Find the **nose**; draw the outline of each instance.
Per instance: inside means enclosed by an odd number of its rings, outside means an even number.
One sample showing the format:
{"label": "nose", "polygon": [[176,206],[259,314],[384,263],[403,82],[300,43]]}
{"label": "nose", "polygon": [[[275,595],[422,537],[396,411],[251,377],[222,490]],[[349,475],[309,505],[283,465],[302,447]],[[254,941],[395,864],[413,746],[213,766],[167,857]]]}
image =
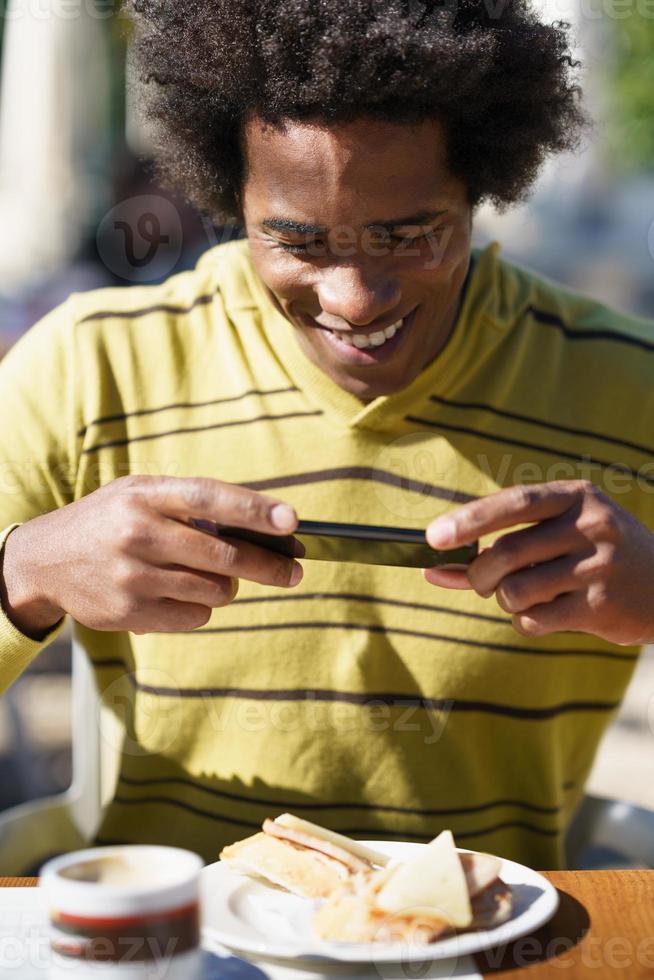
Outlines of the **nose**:
{"label": "nose", "polygon": [[383,270],[360,264],[335,267],[328,271],[318,284],[317,293],[322,310],[355,326],[367,326],[386,316],[399,306],[401,299],[400,285],[397,280],[384,274]]}

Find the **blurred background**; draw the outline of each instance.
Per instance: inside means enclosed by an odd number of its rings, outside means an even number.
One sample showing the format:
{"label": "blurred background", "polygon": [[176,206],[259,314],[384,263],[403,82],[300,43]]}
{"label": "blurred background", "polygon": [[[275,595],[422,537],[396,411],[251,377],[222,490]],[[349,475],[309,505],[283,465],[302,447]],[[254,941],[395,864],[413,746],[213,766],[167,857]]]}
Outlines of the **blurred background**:
{"label": "blurred background", "polygon": [[[130,69],[127,21],[115,0],[0,0],[0,356],[37,320],[73,292],[114,284],[154,283],[195,264],[199,254],[230,235],[154,184],[148,169],[149,136],[138,117],[139,94]],[[654,4],[649,0],[534,0],[547,19],[571,21],[583,70],[582,84],[596,124],[581,152],[550,161],[528,203],[503,214],[483,207],[476,218],[477,243],[498,239],[509,257],[623,310],[654,318]],[[70,782],[70,655],[67,636],[47,650],[0,702],[0,809],[64,789]],[[623,707],[602,746],[589,786],[591,792],[654,808],[654,652],[646,650]]]}

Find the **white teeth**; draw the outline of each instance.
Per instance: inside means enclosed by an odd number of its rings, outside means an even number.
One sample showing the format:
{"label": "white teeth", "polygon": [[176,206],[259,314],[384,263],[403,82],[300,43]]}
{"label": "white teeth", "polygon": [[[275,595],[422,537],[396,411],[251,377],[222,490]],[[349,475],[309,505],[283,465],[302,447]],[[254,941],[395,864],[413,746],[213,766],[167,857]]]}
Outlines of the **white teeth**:
{"label": "white teeth", "polygon": [[382,346],[388,340],[392,339],[395,334],[404,326],[404,320],[400,320],[381,331],[371,334],[343,333],[336,331],[331,331],[337,337],[344,342],[359,349],[363,349]]}

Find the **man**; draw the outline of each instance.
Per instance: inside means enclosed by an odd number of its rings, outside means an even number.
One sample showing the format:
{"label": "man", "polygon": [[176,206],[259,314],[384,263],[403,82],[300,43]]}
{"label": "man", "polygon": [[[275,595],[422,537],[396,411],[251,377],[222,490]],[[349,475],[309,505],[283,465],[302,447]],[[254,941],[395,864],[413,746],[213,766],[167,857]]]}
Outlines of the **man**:
{"label": "man", "polygon": [[[654,638],[654,512],[649,427],[654,389],[652,326],[576,295],[502,260],[498,246],[470,251],[473,210],[484,198],[506,205],[524,196],[546,154],[574,144],[583,121],[564,26],[542,26],[526,2],[439,4],[278,0],[254,5],[142,3],[137,7],[138,53],[150,87],[149,115],[160,123],[160,171],[218,219],[242,219],[248,239],[209,250],[196,268],[161,285],[75,295],[20,341],[1,366],[4,474],[0,497],[4,552],[0,663],[6,687],[58,633],[64,612],[76,619],[106,703],[124,721],[125,739],[116,789],[97,841],[149,841],[191,846],[209,858],[273,814],[288,809],[355,836],[426,840],[448,825],[460,844],[552,868],[561,862],[564,826],[581,795],[597,744],[630,679],[639,645]],[[201,519],[284,535],[293,532],[298,517],[425,528],[432,545],[449,548],[481,538],[485,548],[467,573],[297,561],[228,537],[217,539],[190,525]]]}

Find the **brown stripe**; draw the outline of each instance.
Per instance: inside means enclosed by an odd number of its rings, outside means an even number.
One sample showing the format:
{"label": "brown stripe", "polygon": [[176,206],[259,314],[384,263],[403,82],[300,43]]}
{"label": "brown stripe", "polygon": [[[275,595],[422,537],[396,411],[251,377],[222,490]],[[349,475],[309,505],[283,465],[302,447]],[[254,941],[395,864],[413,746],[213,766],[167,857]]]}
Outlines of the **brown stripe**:
{"label": "brown stripe", "polygon": [[[472,831],[462,831],[457,829],[454,834],[457,841],[493,833],[499,830],[510,828],[518,828],[527,830],[547,836],[558,837],[561,831],[557,829],[547,829],[522,821],[506,821]],[[339,832],[348,836],[358,836],[371,835],[376,838],[381,835],[403,839],[411,838],[428,841],[432,840],[435,835],[434,833],[423,835],[410,831],[392,831],[357,827],[340,829]]]}
{"label": "brown stripe", "polygon": [[[125,805],[138,805],[161,804],[176,807],[199,816],[237,826],[260,830],[262,824],[231,818],[184,802],[176,799],[163,796],[154,796],[142,798],[115,796],[113,802]],[[397,831],[378,828],[338,828],[338,832],[349,836],[366,837],[391,837],[405,840],[414,839],[428,841],[432,839],[440,828],[427,834],[423,834],[408,830]],[[464,832],[455,829],[456,840],[489,834],[505,828],[515,827],[528,830],[548,836],[559,836],[559,830],[542,828],[522,821],[507,821],[476,830]]]}
{"label": "brown stripe", "polygon": [[650,456],[654,454],[654,450],[636,443],[602,434],[591,430],[575,428],[557,423],[551,422],[514,412],[498,408],[484,403],[455,401],[431,394],[430,401],[454,409],[475,411],[488,413],[497,417],[524,423],[549,430],[580,437],[585,437],[637,451]]}
{"label": "brown stripe", "polygon": [[166,923],[187,918],[192,915],[197,917],[199,906],[197,901],[193,901],[180,908],[168,909],[154,912],[125,915],[101,916],[96,914],[91,916],[57,910],[51,911],[51,919],[58,927],[67,926],[73,929],[77,927],[82,931],[88,931],[91,935],[104,928],[128,928],[135,925],[143,925],[145,920],[149,926],[161,923]]}
{"label": "brown stripe", "polygon": [[179,402],[153,408],[145,409],[105,416],[92,420],[78,431],[77,436],[82,438],[90,427],[124,420],[128,418],[145,416],[176,409],[193,409],[235,402],[251,396],[268,396],[277,394],[297,392],[297,387],[275,389],[266,391],[254,389],[235,396],[196,402]]}
{"label": "brown stripe", "polygon": [[414,610],[446,614],[458,617],[497,624],[504,626],[511,626],[511,621],[508,617],[504,618],[476,613],[435,605],[419,603],[413,603],[370,595],[343,593],[310,593],[298,594],[291,594],[273,595],[236,599],[231,602],[229,606],[276,602],[294,602],[306,600],[343,600],[385,605]]}
{"label": "brown stripe", "polygon": [[624,473],[632,477],[641,479],[646,483],[654,485],[654,478],[637,472],[626,464],[601,460],[585,454],[581,455],[517,439],[492,434],[467,427],[411,416],[407,416],[406,421],[437,429],[471,436],[475,438],[539,452],[563,459],[570,459],[577,463],[589,463],[602,468]]}
{"label": "brown stripe", "polygon": [[526,720],[548,720],[565,713],[580,712],[609,712],[618,708],[621,701],[609,702],[577,701],[562,703],[541,708],[531,708],[479,701],[438,699],[399,693],[348,692],[329,689],[286,689],[196,688],[168,688],[141,684],[132,673],[127,675],[130,682],[138,692],[159,696],[184,699],[213,698],[229,698],[260,701],[319,702],[345,703],[366,707],[375,707],[382,704],[394,707],[414,707],[432,711],[485,713]]}
{"label": "brown stripe", "polygon": [[[248,605],[270,603],[289,603],[307,601],[343,600],[390,606],[447,615],[506,626],[510,626],[511,619],[470,612],[442,606],[419,603],[412,603],[369,595],[349,593],[298,593],[290,594],[270,595],[237,599],[230,602],[230,607]],[[566,649],[561,651],[552,651],[547,648],[521,648],[526,652],[538,654],[540,652],[565,655],[578,655],[630,661],[638,659],[638,654],[623,654],[611,651]],[[94,661],[94,666],[119,667],[124,666],[123,662],[118,660]],[[193,635],[198,632],[209,632],[212,628],[192,631]],[[451,638],[455,642],[462,642],[460,638]],[[246,630],[251,627],[242,627]]]}
{"label": "brown stripe", "polygon": [[[461,645],[484,650],[496,650],[500,652],[539,656],[562,657],[578,656],[631,662],[638,659],[639,654],[633,654],[604,651],[569,649],[536,648],[467,639],[435,633],[410,630],[397,627],[386,627],[375,624],[365,624],[349,622],[313,621],[295,621],[291,622],[242,626],[200,628],[183,634],[187,636],[199,636],[206,634],[261,632],[291,629],[344,629],[354,631],[366,631],[370,633],[384,635],[400,635]],[[176,635],[177,631],[161,631],[162,635]]]}
{"label": "brown stripe", "polygon": [[[520,828],[547,836],[557,837],[561,834],[559,829],[547,829],[522,821],[507,821],[476,830],[468,831],[455,830],[454,834],[457,841],[493,833],[499,830],[510,828]],[[424,836],[411,831],[395,831],[356,827],[340,829],[339,833],[349,836],[356,836],[360,837],[367,835],[372,839],[391,837],[402,839],[413,839],[431,841],[435,835],[435,831]],[[436,833],[442,829],[438,828]]]}
{"label": "brown stripe", "polygon": [[625,344],[649,351],[654,351],[654,343],[629,335],[606,329],[577,329],[569,327],[559,316],[550,312],[539,310],[530,305],[526,307],[521,316],[529,315],[539,322],[551,326],[557,327],[568,339],[586,341],[601,340]]}
{"label": "brown stripe", "polygon": [[369,467],[349,466],[306,472],[244,483],[239,485],[255,490],[265,490],[346,479],[363,480],[389,485],[423,495],[458,503],[466,503],[479,498],[476,496],[405,478],[393,473]]}
{"label": "brown stripe", "polygon": [[234,819],[223,815],[210,812],[198,807],[170,798],[158,796],[153,796],[145,798],[132,798],[115,795],[111,803],[130,805],[151,804],[166,804],[177,807],[196,814],[200,816],[206,817],[236,826],[259,830],[261,829],[261,822],[257,823],[241,820]]}
{"label": "brown stripe", "polygon": [[182,434],[189,434],[212,430],[248,425],[263,421],[277,421],[305,417],[313,417],[323,415],[322,411],[315,411],[311,412],[303,412],[287,413],[275,416],[271,415],[263,415],[250,419],[239,420],[202,426],[189,427],[114,440],[98,443],[86,449],[82,450],[82,454],[90,454],[106,448],[110,448]]}
{"label": "brown stripe", "polygon": [[121,775],[120,782],[126,785],[141,787],[154,785],[171,784],[184,786],[219,798],[265,808],[278,808],[285,811],[298,810],[334,810],[338,811],[349,810],[376,811],[421,816],[444,816],[477,813],[501,807],[513,807],[547,815],[556,815],[563,808],[558,806],[546,807],[519,800],[507,799],[500,799],[482,804],[463,807],[433,808],[434,809],[384,805],[365,802],[353,803],[335,803],[321,802],[311,803],[274,799],[258,799],[205,786],[194,780],[177,777],[154,777],[137,779]]}
{"label": "brown stripe", "polygon": [[80,324],[111,318],[116,319],[133,319],[156,313],[187,314],[200,305],[204,305],[212,302],[220,292],[217,288],[214,292],[197,297],[190,305],[184,307],[167,304],[158,304],[134,310],[122,311],[99,311],[88,315],[80,320]]}

